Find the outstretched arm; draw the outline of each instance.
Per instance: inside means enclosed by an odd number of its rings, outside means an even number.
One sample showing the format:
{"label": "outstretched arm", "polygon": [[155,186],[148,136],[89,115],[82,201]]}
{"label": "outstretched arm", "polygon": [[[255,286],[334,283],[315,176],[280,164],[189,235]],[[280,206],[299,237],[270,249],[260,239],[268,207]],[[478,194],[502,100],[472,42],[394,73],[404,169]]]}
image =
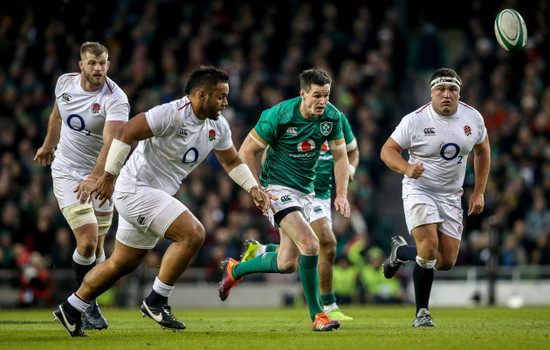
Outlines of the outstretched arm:
{"label": "outstretched arm", "polygon": [[[354,138],[352,142],[350,144],[346,145],[347,155],[349,163],[349,182],[353,181],[356,169],[359,163],[359,150],[358,150],[356,138]],[[350,149],[350,145],[352,146]]]}
{"label": "outstretched arm", "polygon": [[62,122],[61,116],[56,102],[55,102],[51,113],[48,122],[47,134],[44,141],[43,145],[38,149],[36,154],[34,160],[38,161],[42,166],[50,165],[54,157],[55,148],[59,141]]}
{"label": "outstretched arm", "polygon": [[260,183],[259,178],[259,169],[261,169],[262,159],[261,159],[264,151],[268,145],[257,133],[253,128],[245,139],[239,150],[239,156],[242,160],[250,169],[257,182]]}
{"label": "outstretched arm", "polygon": [[100,206],[110,199],[114,190],[114,184],[116,177],[119,173],[130,151],[133,142],[149,138],[154,136],[146,120],[145,113],[140,113],[133,118],[127,123],[118,129],[113,139],[107,155],[103,174],[98,180],[93,190],[91,191],[90,196],[94,193],[94,198],[101,199]]}
{"label": "outstretched arm", "polygon": [[474,161],[475,183],[473,192],[469,200],[469,206],[468,215],[479,214],[483,212],[484,206],[484,194],[489,173],[491,160],[490,151],[490,146],[488,138],[487,136],[482,143],[474,146]]}
{"label": "outstretched arm", "polygon": [[349,162],[346,151],[344,138],[329,142],[330,151],[334,159],[334,176],[336,188],[336,197],[334,203],[336,211],[337,210],[346,217],[349,217],[350,213],[350,206],[347,197],[347,193],[349,178]]}
{"label": "outstretched arm", "polygon": [[104,144],[100,151],[95,165],[87,179],[78,184],[74,191],[77,192],[77,197],[81,203],[86,203],[86,201],[91,201],[92,197],[87,195],[94,190],[96,182],[103,173],[104,168],[107,155],[116,131],[126,123],[125,121],[107,121],[104,126],[103,135]]}
{"label": "outstretched arm", "polygon": [[223,151],[214,151],[221,164],[224,168],[232,180],[248,192],[250,193],[257,208],[267,215],[268,211],[271,207],[271,198],[275,199],[274,197],[262,191],[257,180],[252,173],[249,168],[240,158],[234,146],[232,146],[228,149]]}

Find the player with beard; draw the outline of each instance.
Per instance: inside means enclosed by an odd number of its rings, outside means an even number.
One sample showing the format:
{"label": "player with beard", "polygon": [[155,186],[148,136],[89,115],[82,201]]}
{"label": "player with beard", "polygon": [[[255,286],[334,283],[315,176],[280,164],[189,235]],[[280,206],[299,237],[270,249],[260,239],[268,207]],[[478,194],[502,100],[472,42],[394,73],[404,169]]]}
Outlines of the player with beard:
{"label": "player with beard", "polygon": [[[80,49],[80,73],[66,73],[58,79],[55,89],[55,100],[48,124],[47,134],[43,144],[38,150],[34,158],[43,166],[51,165],[54,192],[61,210],[76,238],[77,246],[73,254],[73,268],[77,282],[80,286],[86,273],[96,265],[105,260],[104,239],[111,225],[113,213],[113,206],[111,202],[100,208],[98,200],[90,200],[90,194],[103,171],[108,150],[117,129],[128,121],[129,113],[129,103],[126,95],[107,75],[110,63],[108,49],[98,42],[84,42]],[[83,328],[90,330],[107,328],[108,324],[94,300],[82,315]]]}

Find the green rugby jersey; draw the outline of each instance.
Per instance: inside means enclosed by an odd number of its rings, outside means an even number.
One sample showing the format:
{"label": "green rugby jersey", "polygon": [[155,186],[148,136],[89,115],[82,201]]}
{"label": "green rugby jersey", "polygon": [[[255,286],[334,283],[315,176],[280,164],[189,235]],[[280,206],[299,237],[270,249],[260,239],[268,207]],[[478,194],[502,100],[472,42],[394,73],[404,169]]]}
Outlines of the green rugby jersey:
{"label": "green rugby jersey", "polygon": [[[334,160],[326,142],[322,146],[318,164],[316,170],[316,176],[314,182],[315,197],[323,199],[329,199],[331,196]],[[351,127],[346,117],[341,112],[341,123],[345,141],[347,145],[351,143],[355,137],[351,129]]]}
{"label": "green rugby jersey", "polygon": [[340,121],[341,112],[335,108],[332,104],[328,103],[323,115],[313,118],[304,118],[299,111],[301,96],[283,102],[263,112],[255,127],[257,134],[269,145],[260,178],[261,185],[265,187],[270,184],[280,185],[296,189],[304,193],[310,193],[314,191],[313,182],[322,144],[327,140],[331,141],[343,138],[342,127]]}

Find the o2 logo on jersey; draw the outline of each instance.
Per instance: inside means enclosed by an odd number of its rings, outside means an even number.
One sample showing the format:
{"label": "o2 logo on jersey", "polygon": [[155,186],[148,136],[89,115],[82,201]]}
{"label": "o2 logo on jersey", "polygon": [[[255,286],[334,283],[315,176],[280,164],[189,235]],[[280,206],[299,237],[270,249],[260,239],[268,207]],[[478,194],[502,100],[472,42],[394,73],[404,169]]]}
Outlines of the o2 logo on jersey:
{"label": "o2 logo on jersey", "polygon": [[196,163],[199,157],[199,153],[197,149],[195,147],[191,147],[185,152],[182,158],[182,163],[187,164],[192,163]]}
{"label": "o2 logo on jersey", "polygon": [[441,156],[444,160],[451,161],[458,157],[458,164],[461,164],[463,156],[459,156],[460,151],[460,147],[455,143],[447,143],[441,148],[440,153]]}
{"label": "o2 logo on jersey", "polygon": [[305,152],[310,151],[315,149],[315,143],[314,141],[310,139],[307,139],[303,141],[299,143],[298,142],[297,149],[300,152]]}
{"label": "o2 logo on jersey", "polygon": [[85,124],[84,119],[80,116],[76,114],[73,114],[68,116],[67,120],[67,124],[71,129],[76,131],[86,133],[84,134],[89,135],[92,133],[88,130],[85,130]]}

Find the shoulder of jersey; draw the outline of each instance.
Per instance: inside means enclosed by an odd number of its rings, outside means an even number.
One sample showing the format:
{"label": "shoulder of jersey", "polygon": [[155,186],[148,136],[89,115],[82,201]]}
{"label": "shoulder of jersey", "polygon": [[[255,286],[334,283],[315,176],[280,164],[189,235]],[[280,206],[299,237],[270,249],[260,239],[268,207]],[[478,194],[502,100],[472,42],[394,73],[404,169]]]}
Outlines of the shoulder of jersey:
{"label": "shoulder of jersey", "polygon": [[64,73],[66,74],[62,74],[58,79],[58,84],[66,84],[71,82],[79,77],[80,73]]}
{"label": "shoulder of jersey", "polygon": [[178,110],[182,110],[191,105],[191,101],[187,98],[185,97],[178,100],[175,100],[168,103],[166,104],[173,106],[173,108],[177,109]]}
{"label": "shoulder of jersey", "polygon": [[105,81],[105,84],[107,88],[107,91],[114,95],[115,94],[121,94],[126,95],[124,91],[111,79],[108,76]]}
{"label": "shoulder of jersey", "polygon": [[459,106],[461,106],[467,109],[468,110],[475,110],[474,108],[463,102],[459,101],[458,104],[459,102]]}
{"label": "shoulder of jersey", "polygon": [[429,107],[431,104],[431,102],[428,102],[428,103],[420,107],[412,113],[409,114],[419,114],[427,112]]}
{"label": "shoulder of jersey", "polygon": [[292,120],[294,113],[294,109],[296,105],[295,100],[297,99],[290,99],[292,100],[287,100],[280,103],[272,107],[271,106],[271,110],[275,112],[277,116],[279,124],[284,124],[288,123]]}
{"label": "shoulder of jersey", "polygon": [[325,114],[329,119],[338,120],[339,120],[342,114],[335,106],[329,103],[328,103],[325,110]]}
{"label": "shoulder of jersey", "polygon": [[462,113],[467,113],[476,115],[479,118],[483,119],[483,117],[479,111],[473,107],[463,102],[459,101],[459,108],[460,108]]}

